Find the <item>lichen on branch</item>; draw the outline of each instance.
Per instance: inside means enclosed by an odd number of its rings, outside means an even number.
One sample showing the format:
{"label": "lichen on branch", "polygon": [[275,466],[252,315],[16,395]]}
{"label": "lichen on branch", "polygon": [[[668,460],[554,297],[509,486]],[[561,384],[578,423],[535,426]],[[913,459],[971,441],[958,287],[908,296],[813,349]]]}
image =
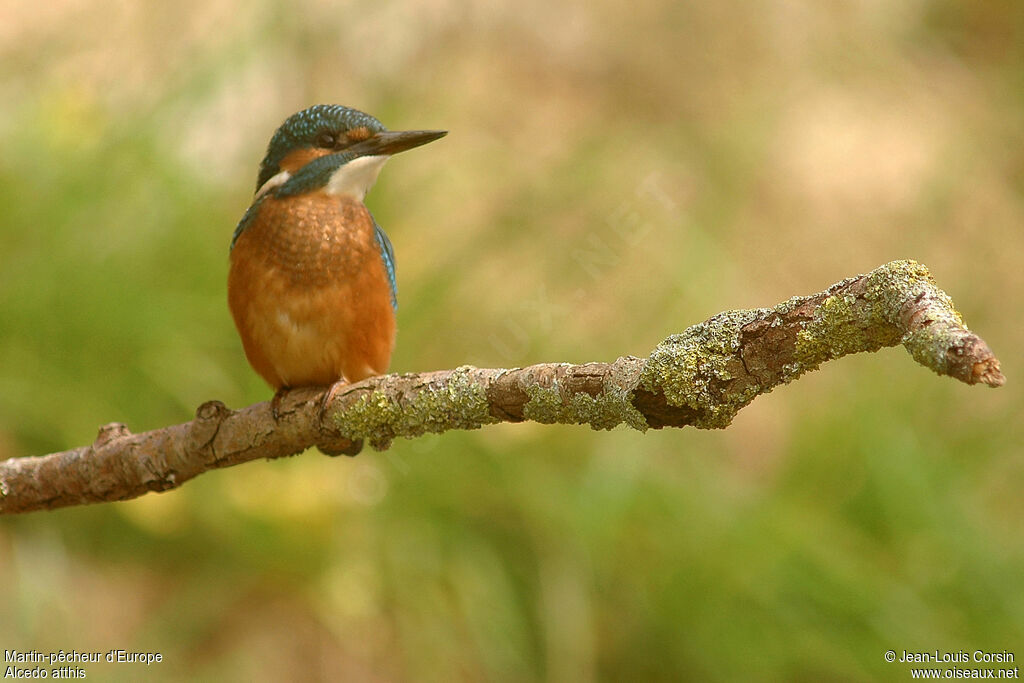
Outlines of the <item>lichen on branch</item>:
{"label": "lichen on branch", "polygon": [[409,438],[456,429],[476,429],[498,421],[585,424],[602,431],[624,424],[640,431],[690,425],[700,428],[724,428],[752,399],[842,356],[902,344],[919,364],[969,384],[1003,385],[999,363],[983,340],[965,327],[950,298],[936,286],[926,267],[913,261],[893,261],[865,275],[848,278],[815,295],[792,298],[771,308],[726,311],[665,339],[645,358],[624,356],[612,363],[549,363],[510,369],[487,369],[464,366],[451,370],[374,377],[348,386],[296,388],[286,394],[273,412],[268,401],[233,412],[217,400],[202,404],[191,422],[135,435],[121,424],[104,425],[94,444],[47,456],[12,458],[0,463],[0,514],[134,498],[148,492],[173,489],[205,471],[259,459],[295,455],[315,445],[328,454],[357,454],[365,441],[378,450],[389,448],[396,436]]}

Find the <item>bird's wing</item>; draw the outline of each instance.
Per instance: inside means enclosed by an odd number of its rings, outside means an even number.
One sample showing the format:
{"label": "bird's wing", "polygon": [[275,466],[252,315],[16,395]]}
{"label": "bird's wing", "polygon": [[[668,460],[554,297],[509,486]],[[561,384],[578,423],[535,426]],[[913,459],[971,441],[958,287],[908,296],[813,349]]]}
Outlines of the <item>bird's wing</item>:
{"label": "bird's wing", "polygon": [[251,204],[236,227],[230,245],[229,251],[232,250],[239,237],[256,216],[267,194],[264,194]]}
{"label": "bird's wing", "polygon": [[397,289],[395,257],[393,247],[388,237],[381,227],[374,220],[375,234],[381,252],[381,256],[384,263],[390,286],[393,307],[397,310]]}

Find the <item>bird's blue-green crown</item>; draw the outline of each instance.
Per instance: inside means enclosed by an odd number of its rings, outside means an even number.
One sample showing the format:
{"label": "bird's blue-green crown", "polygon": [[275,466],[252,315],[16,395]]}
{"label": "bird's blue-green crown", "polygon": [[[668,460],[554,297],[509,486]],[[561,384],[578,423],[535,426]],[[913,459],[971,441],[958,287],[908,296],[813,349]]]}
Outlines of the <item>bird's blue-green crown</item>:
{"label": "bird's blue-green crown", "polygon": [[335,147],[346,140],[344,133],[352,129],[364,127],[372,133],[378,133],[387,129],[374,117],[354,109],[340,105],[327,105],[321,104],[312,106],[288,117],[271,138],[266,155],[262,161],[256,186],[257,190],[268,180],[279,172],[281,161],[293,150],[306,147]]}

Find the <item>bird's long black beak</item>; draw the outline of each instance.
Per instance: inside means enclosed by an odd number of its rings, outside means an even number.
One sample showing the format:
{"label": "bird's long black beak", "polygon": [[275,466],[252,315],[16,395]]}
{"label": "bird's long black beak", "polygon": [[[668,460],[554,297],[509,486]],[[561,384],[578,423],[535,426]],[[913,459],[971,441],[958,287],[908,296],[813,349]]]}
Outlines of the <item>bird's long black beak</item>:
{"label": "bird's long black beak", "polygon": [[374,135],[347,148],[343,151],[359,154],[360,156],[391,155],[423,145],[438,139],[446,135],[448,131],[384,131]]}

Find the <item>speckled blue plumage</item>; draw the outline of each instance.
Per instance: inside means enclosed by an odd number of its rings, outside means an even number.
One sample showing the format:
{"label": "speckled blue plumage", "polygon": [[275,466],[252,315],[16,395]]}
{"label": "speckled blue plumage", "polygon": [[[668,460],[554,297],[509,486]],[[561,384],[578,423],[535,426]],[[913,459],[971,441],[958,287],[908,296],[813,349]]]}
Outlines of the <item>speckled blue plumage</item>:
{"label": "speckled blue plumage", "polygon": [[267,152],[261,164],[256,189],[262,187],[265,182],[279,172],[279,166],[284,157],[291,151],[297,148],[312,145],[320,133],[344,131],[364,127],[373,132],[381,132],[386,128],[374,117],[357,110],[340,105],[314,105],[291,116],[277,129],[268,146]]}

